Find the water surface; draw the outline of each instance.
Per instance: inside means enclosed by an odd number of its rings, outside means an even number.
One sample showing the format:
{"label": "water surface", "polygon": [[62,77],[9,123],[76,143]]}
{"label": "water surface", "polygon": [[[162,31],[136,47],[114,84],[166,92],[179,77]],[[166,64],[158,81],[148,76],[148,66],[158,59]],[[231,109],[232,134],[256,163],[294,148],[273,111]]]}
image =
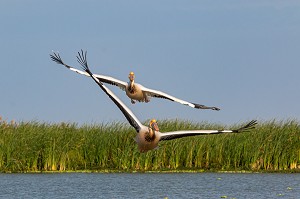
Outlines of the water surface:
{"label": "water surface", "polygon": [[0,198],[10,199],[15,198],[42,198],[46,199],[59,198],[153,198],[167,198],[171,199],[176,198],[247,198],[300,198],[300,174],[250,174],[234,173],[235,174],[226,173],[165,173],[167,174],[139,173],[130,174],[126,173],[111,173],[107,174],[93,173],[56,173],[48,174],[0,174]]}

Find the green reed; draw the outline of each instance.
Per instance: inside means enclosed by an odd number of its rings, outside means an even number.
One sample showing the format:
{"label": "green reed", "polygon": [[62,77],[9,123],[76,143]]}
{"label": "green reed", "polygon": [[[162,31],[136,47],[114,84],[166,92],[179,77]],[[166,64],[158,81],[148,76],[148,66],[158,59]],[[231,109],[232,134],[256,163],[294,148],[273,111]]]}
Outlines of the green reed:
{"label": "green reed", "polygon": [[[66,123],[52,124],[37,122],[22,122],[17,124],[13,122],[9,123],[0,120],[0,172],[28,172],[51,171],[120,171],[124,172],[165,171],[252,171],[298,171],[300,167],[300,127],[299,122],[293,120],[260,122],[254,130],[239,134],[225,134],[189,137],[170,141],[161,142],[158,149],[145,153],[139,153],[133,139],[135,135],[135,130],[126,123],[115,122],[107,124],[81,125]],[[193,123],[188,121],[172,120],[166,120],[158,122],[162,132],[189,129],[214,129],[231,128],[243,125],[226,126],[204,122],[200,123]]]}

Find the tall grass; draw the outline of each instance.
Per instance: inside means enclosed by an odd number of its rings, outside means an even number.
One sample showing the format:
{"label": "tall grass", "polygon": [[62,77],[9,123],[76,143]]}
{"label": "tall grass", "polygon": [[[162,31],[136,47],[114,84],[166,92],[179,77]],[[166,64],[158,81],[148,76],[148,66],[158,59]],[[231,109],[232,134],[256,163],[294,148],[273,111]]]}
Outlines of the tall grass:
{"label": "tall grass", "polygon": [[[76,171],[81,170],[104,171],[124,171],[128,172],[135,171],[163,171],[176,170],[180,171],[187,170],[205,170],[220,171],[225,170],[272,171],[298,171],[300,167],[300,126],[298,122],[292,120],[284,121],[273,121],[262,122],[253,131],[239,134],[227,134],[189,137],[160,143],[159,149],[145,153],[139,153],[133,139],[135,135],[135,130],[126,123],[116,123],[79,126],[75,124],[66,123],[52,124],[34,122],[8,123],[0,120],[0,172],[25,172],[48,171]],[[189,129],[214,129],[225,128],[221,125],[206,123],[193,123],[188,121],[166,120],[159,123],[162,132]]]}

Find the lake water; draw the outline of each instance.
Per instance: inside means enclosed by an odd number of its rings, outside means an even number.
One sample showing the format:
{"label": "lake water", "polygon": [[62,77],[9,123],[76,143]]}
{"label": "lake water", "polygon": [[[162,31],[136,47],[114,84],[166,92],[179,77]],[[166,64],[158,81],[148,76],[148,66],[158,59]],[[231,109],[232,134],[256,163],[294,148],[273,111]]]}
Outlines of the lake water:
{"label": "lake water", "polygon": [[145,199],[150,198],[167,199],[182,198],[233,198],[240,199],[253,198],[257,199],[262,198],[300,198],[300,174],[272,174],[216,173],[168,173],[164,174],[142,173],[111,173],[107,174],[93,173],[58,173],[48,174],[0,174],[0,198],[10,199],[15,198],[29,199],[38,198],[48,199],[59,198],[136,198],[141,198]]}

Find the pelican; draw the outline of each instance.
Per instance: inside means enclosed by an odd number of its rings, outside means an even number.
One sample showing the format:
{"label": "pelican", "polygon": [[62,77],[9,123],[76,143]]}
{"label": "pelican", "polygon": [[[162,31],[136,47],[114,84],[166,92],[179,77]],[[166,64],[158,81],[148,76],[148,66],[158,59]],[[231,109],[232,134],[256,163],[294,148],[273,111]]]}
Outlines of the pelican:
{"label": "pelican", "polygon": [[253,120],[244,126],[240,128],[233,130],[192,130],[176,131],[161,133],[156,120],[152,119],[149,126],[143,125],[127,106],[110,90],[90,71],[86,58],[86,54],[81,53],[77,58],[82,67],[92,78],[108,96],[122,112],[132,127],[136,130],[137,134],[136,135],[135,140],[138,146],[138,150],[142,153],[152,150],[157,148],[160,141],[170,140],[189,136],[204,135],[211,134],[234,133],[238,133],[247,131],[255,127],[258,121]]}
{"label": "pelican", "polygon": [[[188,102],[177,98],[165,93],[160,91],[147,88],[141,85],[142,84],[135,83],[135,74],[132,72],[130,72],[128,77],[129,79],[129,83],[107,76],[94,74],[94,78],[95,77],[101,82],[117,86],[126,92],[126,95],[131,99],[131,103],[135,105],[136,101],[141,102],[149,102],[151,97],[162,98],[169,100],[198,109],[209,109],[218,111],[221,110],[217,107],[209,107],[204,105],[193,103]],[[76,69],[75,68],[64,63],[59,54],[54,52],[53,51],[53,55],[50,55],[51,59],[55,62],[62,65],[75,72],[86,76],[90,76],[87,72]],[[81,53],[83,54],[83,52],[81,49]],[[88,52],[85,52],[85,56],[86,54]]]}

